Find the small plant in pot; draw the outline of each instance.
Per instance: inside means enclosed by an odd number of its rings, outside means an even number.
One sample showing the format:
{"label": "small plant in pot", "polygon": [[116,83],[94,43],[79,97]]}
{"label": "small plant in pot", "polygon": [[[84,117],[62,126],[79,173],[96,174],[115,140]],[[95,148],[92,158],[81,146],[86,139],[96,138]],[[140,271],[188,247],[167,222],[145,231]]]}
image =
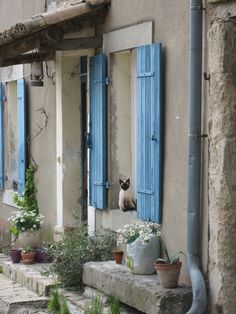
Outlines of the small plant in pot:
{"label": "small plant in pot", "polygon": [[176,253],[171,257],[169,255],[165,245],[162,239],[160,238],[161,245],[166,258],[159,258],[154,264],[154,266],[158,275],[160,282],[160,283],[163,288],[176,288],[178,285],[179,278],[182,265],[182,263],[179,258],[179,254],[185,254],[181,251],[180,251]]}
{"label": "small plant in pot", "polygon": [[117,230],[117,246],[120,246],[122,243],[127,245],[126,266],[130,269],[132,273],[139,274],[151,274],[155,273],[154,262],[158,258],[160,257],[160,244],[159,237],[161,236],[160,225],[156,223],[145,221],[136,221],[130,224],[126,224],[122,229]]}
{"label": "small plant in pot", "polygon": [[23,247],[21,254],[23,264],[29,265],[27,264],[33,264],[34,262],[35,257],[35,253],[33,249],[29,246],[24,248]]}

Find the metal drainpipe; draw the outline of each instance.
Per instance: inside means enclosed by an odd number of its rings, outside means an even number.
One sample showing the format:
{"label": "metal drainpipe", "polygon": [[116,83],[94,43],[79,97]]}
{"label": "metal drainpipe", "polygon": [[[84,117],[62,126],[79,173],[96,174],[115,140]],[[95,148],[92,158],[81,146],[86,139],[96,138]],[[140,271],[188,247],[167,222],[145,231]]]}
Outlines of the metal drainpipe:
{"label": "metal drainpipe", "polygon": [[202,87],[202,22],[203,0],[190,0],[190,67],[189,100],[189,145],[188,168],[188,208],[187,261],[188,269],[192,285],[193,301],[188,314],[200,314],[205,312],[207,304],[206,289],[204,279],[200,267],[200,201],[201,157],[201,109]]}

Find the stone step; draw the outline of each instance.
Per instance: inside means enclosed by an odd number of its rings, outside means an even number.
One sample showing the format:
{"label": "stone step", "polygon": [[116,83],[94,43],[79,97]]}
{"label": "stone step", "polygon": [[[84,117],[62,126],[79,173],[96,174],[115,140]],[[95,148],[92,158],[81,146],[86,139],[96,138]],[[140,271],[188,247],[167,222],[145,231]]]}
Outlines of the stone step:
{"label": "stone step", "polygon": [[[60,289],[58,290],[59,294],[64,296],[66,300],[68,308],[69,314],[82,314],[86,308],[87,307],[91,306],[92,300],[94,298],[99,295],[103,306],[103,310],[102,313],[105,314],[110,314],[110,308],[108,303],[109,299],[109,297],[95,289],[90,288],[86,286],[85,291],[83,291],[75,288],[73,289]],[[123,304],[120,304],[120,314],[140,314],[143,313],[139,311]]]}
{"label": "stone step", "polygon": [[56,280],[52,276],[46,277],[40,273],[47,270],[50,264],[37,263],[30,265],[25,265],[21,263],[17,264],[13,264],[10,258],[0,253],[0,264],[2,267],[2,271],[5,276],[10,279],[20,284],[30,290],[36,293],[40,296],[48,296],[50,288],[57,284]]}
{"label": "stone step", "polygon": [[35,293],[29,290],[18,283],[8,279],[4,275],[0,274],[0,314],[24,314],[45,313],[44,310],[47,304],[48,298],[44,296],[39,296]]}
{"label": "stone step", "polygon": [[83,283],[88,286],[92,287],[108,295],[115,295],[121,302],[130,306],[142,312],[149,314],[185,314],[191,306],[192,298],[191,288],[179,287],[175,289],[165,289],[160,286],[157,275],[133,275],[128,268],[122,265],[115,264],[112,260],[111,262],[92,262],[85,264],[83,274]]}

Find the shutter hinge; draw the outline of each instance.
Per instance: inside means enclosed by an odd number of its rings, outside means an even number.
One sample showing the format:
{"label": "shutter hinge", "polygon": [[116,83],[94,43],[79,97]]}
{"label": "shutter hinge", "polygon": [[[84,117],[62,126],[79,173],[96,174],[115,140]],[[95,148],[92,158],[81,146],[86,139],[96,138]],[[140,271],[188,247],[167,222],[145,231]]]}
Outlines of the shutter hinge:
{"label": "shutter hinge", "polygon": [[111,185],[112,184],[108,181],[106,181],[105,185],[106,189],[109,189]]}
{"label": "shutter hinge", "polygon": [[111,78],[107,77],[105,80],[106,85],[111,85],[112,83]]}

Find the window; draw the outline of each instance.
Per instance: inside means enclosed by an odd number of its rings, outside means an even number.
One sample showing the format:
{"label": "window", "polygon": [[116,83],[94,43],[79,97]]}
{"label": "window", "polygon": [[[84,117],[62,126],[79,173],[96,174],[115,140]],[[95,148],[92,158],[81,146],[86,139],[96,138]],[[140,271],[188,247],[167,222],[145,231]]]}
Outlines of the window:
{"label": "window", "polygon": [[137,180],[137,208],[138,218],[161,223],[162,183],[162,119],[161,70],[161,44],[154,44],[138,47],[137,52],[137,139],[137,166],[136,170]]}
{"label": "window", "polygon": [[[110,194],[115,196],[110,204],[110,208],[117,208],[118,200],[118,180],[125,177],[130,178],[134,187],[137,200],[137,217],[143,219],[161,223],[162,183],[162,101],[161,88],[162,84],[161,71],[161,44],[152,44],[121,52],[112,53],[110,58],[111,80],[109,111],[109,126],[110,146],[108,150],[111,155],[110,160],[109,178],[116,187],[112,186]],[[107,125],[106,114],[106,76],[105,55],[99,55],[91,58],[90,71],[90,112],[91,116],[90,125],[91,140],[90,157],[90,205],[99,208],[105,208],[106,190],[107,157],[106,144],[106,129]]]}
{"label": "window", "polygon": [[89,144],[90,148],[89,161],[89,205],[102,209],[106,208],[106,193],[107,165],[106,158],[107,154],[106,145],[106,133],[107,131],[106,124],[106,60],[105,55],[101,54],[90,58],[90,119],[89,123],[90,137]]}
{"label": "window", "polygon": [[[1,93],[3,96],[3,89],[6,96],[6,100],[4,103],[2,95],[1,108],[2,115],[1,124],[2,143],[1,147],[4,148],[4,154],[1,155],[2,173],[2,184],[4,183],[5,190],[17,190],[19,194],[22,194],[25,184],[26,147],[26,108],[25,87],[25,83],[23,79],[6,83],[4,87],[1,83]],[[4,170],[3,167],[3,158],[5,155],[4,162]],[[3,117],[3,110],[4,112],[4,120]]]}

